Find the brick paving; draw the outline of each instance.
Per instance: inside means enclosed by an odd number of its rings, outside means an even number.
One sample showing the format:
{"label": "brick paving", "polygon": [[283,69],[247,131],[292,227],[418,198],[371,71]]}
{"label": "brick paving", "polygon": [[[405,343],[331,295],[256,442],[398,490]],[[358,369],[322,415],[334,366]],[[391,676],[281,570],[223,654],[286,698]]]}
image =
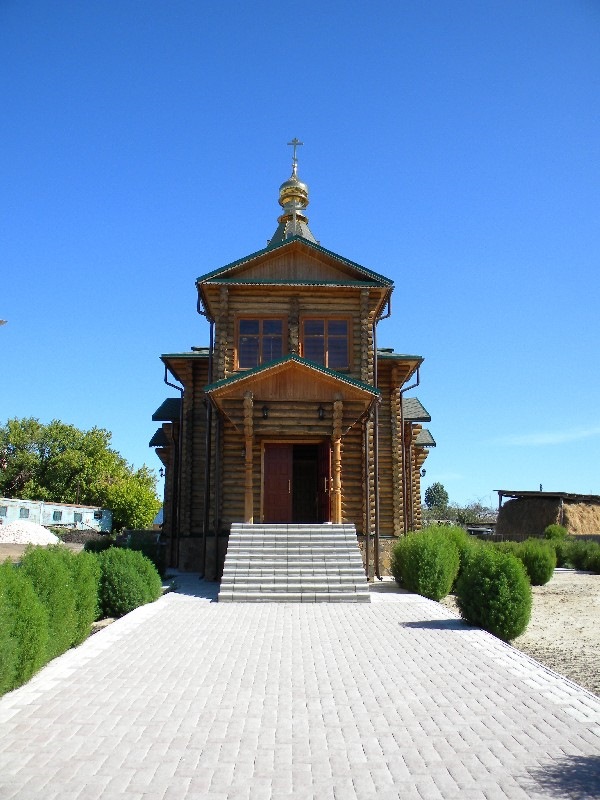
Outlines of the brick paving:
{"label": "brick paving", "polygon": [[0,699],[0,798],[32,800],[181,800],[186,797],[213,800],[388,800],[574,798],[600,797],[600,699],[483,632],[464,625],[444,607],[413,595],[394,591],[391,584],[375,587],[372,604],[219,604],[210,601],[217,587],[186,577],[178,590],[110,625],[44,668],[30,683]]}

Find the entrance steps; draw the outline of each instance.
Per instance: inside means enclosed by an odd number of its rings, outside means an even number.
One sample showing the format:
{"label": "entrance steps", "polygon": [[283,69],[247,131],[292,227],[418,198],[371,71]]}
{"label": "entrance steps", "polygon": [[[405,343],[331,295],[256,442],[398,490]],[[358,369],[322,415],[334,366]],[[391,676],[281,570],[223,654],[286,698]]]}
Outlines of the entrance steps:
{"label": "entrance steps", "polygon": [[219,602],[370,602],[370,595],[354,525],[244,524],[235,522],[231,527],[223,574],[218,598]]}

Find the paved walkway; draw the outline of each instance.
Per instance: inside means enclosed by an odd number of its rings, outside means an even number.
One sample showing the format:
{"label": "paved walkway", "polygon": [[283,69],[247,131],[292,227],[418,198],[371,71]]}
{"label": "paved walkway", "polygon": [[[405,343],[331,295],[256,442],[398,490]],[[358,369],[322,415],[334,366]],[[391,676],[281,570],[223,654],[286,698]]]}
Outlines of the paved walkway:
{"label": "paved walkway", "polygon": [[182,800],[189,797],[210,800],[388,800],[532,798],[600,798],[600,700],[487,634],[464,625],[442,606],[413,595],[391,591],[392,584],[376,587],[371,604],[218,604],[210,601],[216,587],[195,579],[181,581],[180,590],[119,620],[47,666],[29,684],[0,699],[0,797],[28,800]]}

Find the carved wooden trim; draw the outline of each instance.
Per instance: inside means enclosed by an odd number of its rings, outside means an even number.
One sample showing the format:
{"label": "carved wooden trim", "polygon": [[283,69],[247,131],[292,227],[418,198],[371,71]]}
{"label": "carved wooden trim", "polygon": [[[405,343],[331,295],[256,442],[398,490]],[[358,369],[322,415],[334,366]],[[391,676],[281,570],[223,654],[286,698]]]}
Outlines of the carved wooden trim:
{"label": "carved wooden trim", "polygon": [[342,503],[341,480],[341,447],[343,412],[343,403],[341,396],[337,395],[333,402],[332,461],[332,523],[337,524],[342,524]]}
{"label": "carved wooden trim", "polygon": [[293,296],[290,301],[288,329],[288,347],[289,353],[299,354],[300,346],[300,335],[299,331],[300,325],[299,321],[300,313],[299,300],[298,296]]}
{"label": "carved wooden trim", "polygon": [[243,401],[244,417],[245,464],[245,475],[244,514],[246,523],[253,523],[253,396],[252,392],[245,392]]}

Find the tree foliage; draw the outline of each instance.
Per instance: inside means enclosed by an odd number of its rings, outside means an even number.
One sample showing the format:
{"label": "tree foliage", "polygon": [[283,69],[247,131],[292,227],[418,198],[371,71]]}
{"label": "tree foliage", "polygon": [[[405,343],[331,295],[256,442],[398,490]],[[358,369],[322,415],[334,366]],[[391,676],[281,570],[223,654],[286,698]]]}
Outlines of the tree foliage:
{"label": "tree foliage", "polygon": [[437,509],[441,510],[446,508],[448,504],[449,498],[448,494],[442,483],[436,482],[426,489],[424,497],[425,503],[428,509]]}
{"label": "tree foliage", "polygon": [[0,428],[0,496],[107,507],[113,511],[113,528],[142,528],[150,525],[160,506],[160,502],[156,494],[156,477],[145,465],[136,471],[120,454],[110,447],[111,432],[95,427],[86,432],[56,419],[45,425],[35,418],[13,418]]}

